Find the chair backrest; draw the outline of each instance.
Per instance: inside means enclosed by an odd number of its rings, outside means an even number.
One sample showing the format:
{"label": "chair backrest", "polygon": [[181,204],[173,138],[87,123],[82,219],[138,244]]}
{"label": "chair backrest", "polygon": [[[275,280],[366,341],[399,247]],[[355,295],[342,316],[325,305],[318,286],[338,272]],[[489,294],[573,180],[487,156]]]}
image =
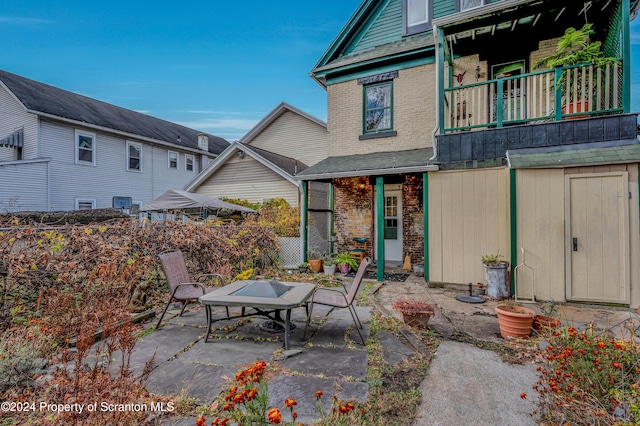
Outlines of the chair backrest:
{"label": "chair backrest", "polygon": [[178,284],[188,283],[192,281],[187,269],[183,254],[180,250],[164,253],[158,255],[168,284],[172,291]]}
{"label": "chair backrest", "polygon": [[360,264],[360,265],[356,274],[353,282],[346,297],[349,304],[351,304],[353,301],[362,282],[367,266],[370,264],[371,260],[369,257],[364,257]]}

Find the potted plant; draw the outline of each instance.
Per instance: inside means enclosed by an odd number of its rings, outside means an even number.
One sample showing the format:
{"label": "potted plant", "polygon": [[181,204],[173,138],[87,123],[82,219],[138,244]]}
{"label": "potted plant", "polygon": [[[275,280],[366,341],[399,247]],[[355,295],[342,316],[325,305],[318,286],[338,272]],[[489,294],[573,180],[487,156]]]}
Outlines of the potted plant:
{"label": "potted plant", "polygon": [[329,255],[330,256],[326,256],[323,260],[323,270],[326,275],[330,275],[331,276],[335,274],[336,267],[336,263],[334,259],[334,257]]}
{"label": "potted plant", "polygon": [[309,263],[307,262],[303,262],[302,264],[298,266],[298,271],[301,273],[307,273],[309,270]]}
{"label": "potted plant", "polygon": [[556,317],[558,313],[555,307],[555,303],[552,299],[546,303],[542,309],[543,313],[541,314],[536,314],[534,317],[532,326],[533,330],[538,333],[546,331],[552,331],[561,326],[561,321]]}
{"label": "potted plant", "polygon": [[509,262],[502,260],[503,256],[499,254],[488,254],[482,256],[482,260],[485,270],[486,292],[489,297],[499,300],[510,297],[510,292],[509,285],[510,281],[509,266]]}
{"label": "potted plant", "polygon": [[395,300],[392,307],[400,313],[403,321],[406,325],[421,328],[426,328],[428,322],[431,317],[435,315],[435,306],[432,304],[425,301],[412,299],[402,297]]}
{"label": "potted plant", "polygon": [[340,271],[344,274],[348,273],[351,269],[357,269],[358,265],[357,261],[351,256],[349,252],[341,252],[336,255],[335,260],[336,263],[340,269]]}
{"label": "potted plant", "polygon": [[512,301],[508,301],[506,304],[495,306],[495,312],[497,313],[501,336],[506,339],[509,338],[525,338],[530,336],[533,320],[536,313],[531,309],[520,306]]}
{"label": "potted plant", "polygon": [[[616,58],[604,56],[601,41],[591,42],[589,37],[595,33],[592,28],[592,24],[587,23],[581,29],[568,28],[558,41],[555,53],[542,58],[535,63],[534,68],[545,67],[551,68],[572,66],[591,63],[597,68],[607,64],[616,62]],[[591,86],[594,91],[598,90],[596,83],[598,70],[595,74],[591,76],[592,82],[582,83],[583,74],[579,72],[576,79],[569,78],[569,86],[566,91],[562,88],[562,93],[568,93],[570,97],[575,91],[577,99],[570,99],[568,112],[566,108],[566,102],[563,102],[563,113],[571,114],[583,111],[582,107],[584,102],[584,111],[589,110],[589,102],[593,97],[594,93],[582,93],[584,87],[585,92]],[[556,83],[562,87],[567,80],[567,69]],[[572,116],[568,118],[581,118],[586,116]]]}
{"label": "potted plant", "polygon": [[307,254],[308,263],[311,270],[317,273],[321,272],[322,266],[322,255],[312,250],[309,250]]}

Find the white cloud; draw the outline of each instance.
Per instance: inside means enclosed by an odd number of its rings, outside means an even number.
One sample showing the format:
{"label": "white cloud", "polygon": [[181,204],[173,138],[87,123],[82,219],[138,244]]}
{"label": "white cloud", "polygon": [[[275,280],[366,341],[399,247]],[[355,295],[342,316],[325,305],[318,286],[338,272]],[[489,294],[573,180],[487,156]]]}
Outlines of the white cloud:
{"label": "white cloud", "polygon": [[45,19],[35,18],[28,18],[8,16],[4,16],[0,15],[0,23],[4,24],[25,25],[31,25],[50,24],[54,22]]}

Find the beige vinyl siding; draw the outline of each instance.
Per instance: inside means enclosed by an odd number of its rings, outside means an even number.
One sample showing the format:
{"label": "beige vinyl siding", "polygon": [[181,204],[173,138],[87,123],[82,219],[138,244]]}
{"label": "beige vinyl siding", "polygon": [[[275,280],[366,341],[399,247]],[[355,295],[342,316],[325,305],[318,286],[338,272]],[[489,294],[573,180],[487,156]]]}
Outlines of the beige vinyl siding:
{"label": "beige vinyl siding", "polygon": [[510,251],[509,204],[509,171],[505,168],[487,169],[429,173],[429,252],[430,280],[437,282],[456,283],[485,282],[484,270],[481,261],[482,254],[503,254],[508,261]]}
{"label": "beige vinyl siding", "polygon": [[290,111],[286,111],[250,141],[249,145],[279,154],[288,157],[297,159],[310,166],[327,157],[328,134],[326,128],[308,119]]}
{"label": "beige vinyl siding", "polygon": [[234,158],[229,160],[217,170],[214,176],[197,188],[196,193],[219,197],[224,197],[244,199],[254,202],[261,202],[265,200],[278,197],[283,198],[290,204],[294,206],[298,206],[298,188],[271,170],[252,158],[246,156],[242,159]]}
{"label": "beige vinyl siding", "polygon": [[[23,126],[24,130],[24,136],[23,159],[34,159],[42,157],[38,155],[37,139],[38,121],[35,115],[27,112],[22,104],[17,101],[0,83],[0,140]],[[14,148],[0,148],[0,161],[13,161]]]}
{"label": "beige vinyl siding", "polygon": [[[517,198],[518,250],[524,248],[526,264],[534,270],[534,274],[526,267],[518,268],[517,275],[517,293],[519,298],[530,299],[533,279],[535,274],[534,294],[539,300],[565,300],[565,218],[564,171],[560,169],[531,169],[529,170],[517,170],[516,177]],[[522,262],[521,252],[518,251],[518,263]]]}

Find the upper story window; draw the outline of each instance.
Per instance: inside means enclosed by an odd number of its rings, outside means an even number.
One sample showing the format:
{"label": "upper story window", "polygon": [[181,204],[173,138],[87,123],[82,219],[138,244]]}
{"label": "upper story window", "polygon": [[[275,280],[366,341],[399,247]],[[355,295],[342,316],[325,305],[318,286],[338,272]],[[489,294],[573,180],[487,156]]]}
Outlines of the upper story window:
{"label": "upper story window", "polygon": [[168,168],[171,169],[178,169],[178,153],[173,151],[169,151],[168,154]]}
{"label": "upper story window", "polygon": [[186,171],[191,172],[195,171],[194,170],[194,162],[195,164],[194,156],[192,155],[185,155],[185,167]]}
{"label": "upper story window", "polygon": [[363,87],[365,92],[364,121],[364,133],[376,133],[382,131],[390,131],[393,127],[393,81]]}
{"label": "upper story window", "polygon": [[404,35],[411,35],[430,30],[431,29],[432,11],[432,0],[403,0],[403,19]]}
{"label": "upper story window", "polygon": [[459,11],[458,12],[467,10],[479,7],[488,3],[488,0],[456,0],[456,11]]}
{"label": "upper story window", "polygon": [[141,154],[142,148],[141,144],[134,143],[130,142],[127,142],[127,170],[132,171],[141,171]]}
{"label": "upper story window", "polygon": [[95,143],[95,134],[76,130],[75,133],[75,163],[96,165],[96,157],[95,152],[96,148]]}

